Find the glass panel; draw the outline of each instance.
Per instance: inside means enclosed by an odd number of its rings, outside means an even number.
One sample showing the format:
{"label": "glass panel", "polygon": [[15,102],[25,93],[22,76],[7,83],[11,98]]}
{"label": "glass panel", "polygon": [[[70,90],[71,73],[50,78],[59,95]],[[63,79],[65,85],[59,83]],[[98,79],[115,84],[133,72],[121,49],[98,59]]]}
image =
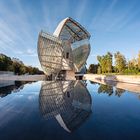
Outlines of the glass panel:
{"label": "glass panel", "polygon": [[53,73],[57,73],[61,70],[62,66],[62,59],[63,55],[62,42],[55,37],[47,34],[41,34],[39,37],[38,51],[39,59],[43,69],[47,75],[49,75]]}

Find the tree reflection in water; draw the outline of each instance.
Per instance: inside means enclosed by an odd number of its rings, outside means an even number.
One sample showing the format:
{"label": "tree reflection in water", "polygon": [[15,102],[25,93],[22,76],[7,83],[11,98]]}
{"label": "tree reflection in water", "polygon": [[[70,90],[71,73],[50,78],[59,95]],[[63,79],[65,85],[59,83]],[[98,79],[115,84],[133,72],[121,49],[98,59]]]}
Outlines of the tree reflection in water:
{"label": "tree reflection in water", "polygon": [[124,89],[116,88],[115,91],[115,95],[119,97],[126,91]]}
{"label": "tree reflection in water", "polygon": [[91,106],[92,102],[91,97],[86,87],[86,83],[82,81],[45,81],[42,85],[40,92],[39,99],[39,105],[41,113],[45,119],[55,118],[57,120],[61,127],[63,127],[67,132],[71,132],[77,128],[88,118],[92,111],[91,110]]}
{"label": "tree reflection in water", "polygon": [[98,89],[98,93],[107,93],[110,97],[113,93],[113,87],[109,85],[105,85],[101,84],[100,85]]}
{"label": "tree reflection in water", "polygon": [[[114,95],[119,97],[126,91],[124,89],[116,88],[115,86],[109,85],[101,84],[94,82],[90,81],[91,84],[98,84],[99,85],[98,90],[99,95],[101,93],[105,93],[109,95],[109,96]],[[114,93],[114,94],[113,95],[113,93]]]}
{"label": "tree reflection in water", "polygon": [[14,92],[18,92],[23,89],[25,84],[29,83],[33,83],[32,82],[26,81],[9,81],[11,82],[7,81],[8,82],[4,81],[0,81],[0,83],[4,83],[4,84],[0,86],[0,97],[2,98],[8,95],[9,94],[11,94],[12,92],[16,93]]}

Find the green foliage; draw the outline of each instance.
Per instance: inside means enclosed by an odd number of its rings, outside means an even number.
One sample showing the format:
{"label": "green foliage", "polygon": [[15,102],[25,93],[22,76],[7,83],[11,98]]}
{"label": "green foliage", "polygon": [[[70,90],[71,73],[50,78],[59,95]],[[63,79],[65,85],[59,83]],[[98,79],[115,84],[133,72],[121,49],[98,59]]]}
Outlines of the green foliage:
{"label": "green foliage", "polygon": [[105,56],[97,56],[97,59],[101,68],[101,72],[104,73],[106,72],[106,65]]}
{"label": "green foliage", "polygon": [[114,54],[115,62],[115,66],[112,66],[113,55],[109,52],[108,51],[106,55],[98,56],[97,57],[98,63],[99,63],[96,68],[97,69],[96,71],[92,69],[95,69],[95,65],[93,64],[91,64],[88,70],[89,73],[95,73],[95,72],[99,74],[129,74],[127,75],[134,74],[140,74],[140,50],[137,58],[130,59],[132,60],[126,61],[126,60],[125,56],[119,52],[117,52]]}
{"label": "green foliage", "polygon": [[108,73],[112,72],[112,57],[113,57],[111,53],[109,51],[106,55],[106,68]]}
{"label": "green foliage", "polygon": [[98,89],[98,93],[107,93],[109,96],[113,94],[113,87],[109,85],[106,85],[100,84],[100,87]]}
{"label": "green foliage", "polygon": [[100,84],[98,90],[98,92],[99,94],[104,93],[108,94],[108,96],[114,95],[113,94],[114,92],[116,96],[120,97],[125,91],[125,90],[117,88],[116,87],[113,91],[113,86]]}
{"label": "green foliage", "polygon": [[131,70],[138,69],[138,66],[137,59],[133,58],[132,60],[128,61],[128,69]]}
{"label": "green foliage", "polygon": [[29,74],[43,74],[43,72],[38,69],[39,68],[29,66],[25,66],[22,61],[19,60],[14,58],[14,60],[13,60],[9,57],[3,54],[0,54],[0,71],[13,71],[15,74],[20,75],[28,73]]}
{"label": "green foliage", "polygon": [[123,72],[123,73],[128,75],[131,74],[131,75],[134,74],[138,74],[139,72],[139,70],[137,69],[125,69]]}
{"label": "green foliage", "polygon": [[12,70],[11,64],[12,66],[12,62],[11,58],[6,56],[7,55],[1,54],[0,55],[0,70],[3,71]]}
{"label": "green foliage", "polygon": [[117,72],[122,73],[123,73],[124,69],[125,71],[126,65],[126,60],[124,55],[123,55],[119,52],[118,52],[114,54],[115,60],[115,65]]}
{"label": "green foliage", "polygon": [[126,91],[124,89],[116,88],[115,91],[115,95],[119,97]]}
{"label": "green foliage", "polygon": [[139,50],[138,59],[137,57],[138,64],[138,68],[140,71],[140,52]]}
{"label": "green foliage", "polygon": [[97,73],[100,74],[101,74],[102,70],[101,72],[101,67],[99,65],[98,68]]}
{"label": "green foliage", "polygon": [[98,65],[94,64],[91,64],[89,67],[87,72],[89,73],[93,73],[96,74],[97,73]]}
{"label": "green foliage", "polygon": [[99,71],[100,69],[101,67],[101,72],[103,73],[107,73],[108,71],[108,73],[112,72],[112,54],[109,52],[106,53],[108,54],[101,56],[97,56],[97,60],[98,60],[100,66]]}

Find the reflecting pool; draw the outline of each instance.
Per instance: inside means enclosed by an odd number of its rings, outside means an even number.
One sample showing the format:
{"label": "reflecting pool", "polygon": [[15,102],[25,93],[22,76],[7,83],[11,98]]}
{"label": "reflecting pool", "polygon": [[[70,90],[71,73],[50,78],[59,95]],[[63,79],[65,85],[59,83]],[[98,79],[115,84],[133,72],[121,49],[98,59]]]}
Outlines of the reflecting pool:
{"label": "reflecting pool", "polygon": [[105,140],[113,139],[116,140],[125,140],[123,139],[132,140],[140,140],[140,93],[131,92],[123,89],[117,88],[111,85],[106,85],[88,81],[43,81],[33,82],[9,81],[11,82],[0,81],[0,140],[40,140],[63,139],[74,140],[72,139],[81,140],[100,140],[98,139]]}

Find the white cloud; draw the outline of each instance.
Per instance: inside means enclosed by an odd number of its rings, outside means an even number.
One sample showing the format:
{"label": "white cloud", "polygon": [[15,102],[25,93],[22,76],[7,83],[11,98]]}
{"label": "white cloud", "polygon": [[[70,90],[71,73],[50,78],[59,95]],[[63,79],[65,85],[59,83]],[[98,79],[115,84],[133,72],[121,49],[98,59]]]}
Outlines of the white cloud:
{"label": "white cloud", "polygon": [[86,10],[88,2],[87,0],[80,0],[80,3],[79,1],[80,4],[79,3],[76,11],[76,18],[80,21],[82,19],[83,15]]}
{"label": "white cloud", "polygon": [[20,55],[28,56],[35,57],[37,56],[37,51],[33,49],[28,49],[24,51],[22,51],[18,50],[14,52],[15,54]]}

